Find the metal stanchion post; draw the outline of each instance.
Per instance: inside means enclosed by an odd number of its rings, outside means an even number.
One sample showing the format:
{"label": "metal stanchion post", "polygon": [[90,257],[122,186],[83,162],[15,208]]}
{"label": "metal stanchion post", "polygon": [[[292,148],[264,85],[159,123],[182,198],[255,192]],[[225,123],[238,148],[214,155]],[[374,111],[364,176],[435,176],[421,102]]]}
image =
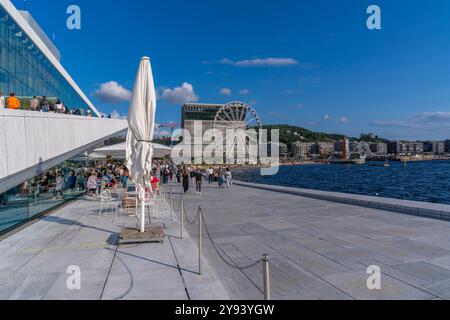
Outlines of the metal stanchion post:
{"label": "metal stanchion post", "polygon": [[181,203],[181,222],[180,220],[181,226],[181,239],[185,238],[184,237],[184,219],[185,209],[184,202],[184,198],[182,198]]}
{"label": "metal stanchion post", "polygon": [[269,258],[268,254],[264,254],[262,260],[263,268],[264,288],[264,300],[268,301],[271,300],[270,293],[270,281]]}
{"label": "metal stanchion post", "polygon": [[170,188],[170,211],[171,221],[173,221],[173,200],[172,185]]}
{"label": "metal stanchion post", "polygon": [[199,270],[198,272],[200,276],[202,273],[202,225],[203,215],[201,207],[199,207],[198,214],[198,255]]}

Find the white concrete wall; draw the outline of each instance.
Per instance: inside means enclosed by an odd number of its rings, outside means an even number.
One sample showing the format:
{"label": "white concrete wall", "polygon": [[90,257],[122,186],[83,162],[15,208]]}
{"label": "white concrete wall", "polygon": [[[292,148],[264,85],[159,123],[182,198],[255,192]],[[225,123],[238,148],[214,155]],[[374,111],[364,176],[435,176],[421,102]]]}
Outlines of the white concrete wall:
{"label": "white concrete wall", "polygon": [[59,114],[0,109],[0,180],[7,177],[55,158],[126,129],[128,125],[126,120],[103,119]]}

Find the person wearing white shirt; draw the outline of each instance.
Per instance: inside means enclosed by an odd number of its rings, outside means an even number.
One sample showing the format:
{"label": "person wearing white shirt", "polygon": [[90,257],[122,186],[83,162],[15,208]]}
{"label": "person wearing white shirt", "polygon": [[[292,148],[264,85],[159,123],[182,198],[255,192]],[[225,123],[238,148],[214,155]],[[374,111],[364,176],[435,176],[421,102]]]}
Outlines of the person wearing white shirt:
{"label": "person wearing white shirt", "polygon": [[6,106],[6,102],[5,97],[4,97],[2,92],[0,90],[0,108],[5,108]]}
{"label": "person wearing white shirt", "polygon": [[214,171],[213,168],[209,168],[207,172],[209,184],[212,184],[213,180]]}

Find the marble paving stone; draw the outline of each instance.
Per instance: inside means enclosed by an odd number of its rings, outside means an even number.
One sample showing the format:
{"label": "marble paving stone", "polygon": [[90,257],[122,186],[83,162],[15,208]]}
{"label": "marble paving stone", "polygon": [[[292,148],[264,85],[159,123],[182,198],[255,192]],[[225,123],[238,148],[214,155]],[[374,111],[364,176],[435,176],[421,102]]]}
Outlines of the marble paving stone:
{"label": "marble paving stone", "polygon": [[[450,241],[450,223],[369,208],[359,207],[276,192],[236,186],[231,189],[220,190],[215,186],[207,186],[202,196],[188,193],[184,201],[191,218],[201,205],[212,237],[221,252],[240,265],[259,259],[265,253],[269,254],[271,271],[272,297],[276,299],[436,299],[448,297],[450,274],[450,247],[445,244]],[[248,270],[233,269],[222,261],[203,230],[203,275],[198,275],[197,225],[186,225],[185,239],[180,241],[178,217],[174,222],[168,221],[168,208],[161,208],[161,215],[169,238],[161,245],[137,245],[120,247],[116,253],[115,237],[124,225],[136,226],[136,218],[121,217],[116,220],[98,218],[98,202],[84,199],[63,208],[51,216],[0,242],[0,298],[11,299],[153,299],[262,299],[262,274],[260,264]],[[69,291],[64,287],[67,276],[64,269],[74,261],[81,265],[85,280],[81,291]],[[371,264],[380,265],[383,273],[382,291],[371,291],[366,288],[366,267]],[[101,294],[106,281],[105,292]]]}
{"label": "marble paving stone", "polygon": [[356,299],[361,300],[422,300],[435,298],[436,297],[423,291],[405,283],[392,278],[388,276],[382,277],[381,290],[369,290],[367,287],[367,283],[368,275],[364,272],[352,272],[354,273],[349,273],[330,276],[325,278],[332,284]]}
{"label": "marble paving stone", "polygon": [[429,263],[421,261],[417,262],[406,263],[394,266],[393,268],[415,276],[419,278],[423,279],[428,282],[431,286],[438,282],[443,281],[450,279],[450,271],[444,268],[439,267]]}

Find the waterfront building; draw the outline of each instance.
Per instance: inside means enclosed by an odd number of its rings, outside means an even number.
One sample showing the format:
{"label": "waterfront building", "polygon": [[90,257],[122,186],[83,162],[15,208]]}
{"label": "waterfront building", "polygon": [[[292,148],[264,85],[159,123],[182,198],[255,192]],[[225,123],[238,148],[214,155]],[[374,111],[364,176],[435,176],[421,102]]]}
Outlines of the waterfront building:
{"label": "waterfront building", "polygon": [[362,156],[367,156],[372,154],[370,146],[368,142],[360,141],[354,141],[350,143],[350,150],[352,154],[356,154]]}
{"label": "waterfront building", "polygon": [[280,142],[279,145],[279,154],[281,158],[287,158],[289,155],[289,148],[287,144],[283,143]]}
{"label": "waterfront building", "polygon": [[[209,159],[203,159],[203,153],[206,147],[211,144],[211,142],[215,140],[214,136],[210,142],[203,138],[208,130],[214,129],[219,131],[224,139],[223,144],[226,144],[227,133],[227,129],[247,130],[247,121],[236,121],[238,114],[240,118],[248,111],[244,108],[237,108],[233,110],[233,114],[227,114],[225,119],[219,117],[219,112],[227,105],[218,104],[188,103],[183,105],[181,119],[182,117],[182,128],[188,132],[191,138],[192,152],[192,161],[196,163],[201,163],[205,161],[209,162]],[[194,150],[202,150],[202,154],[195,154]],[[225,161],[227,151],[224,145],[224,159]],[[235,149],[236,152],[237,145]]]}
{"label": "waterfront building", "polygon": [[311,147],[312,154],[318,155],[322,155],[329,156],[334,154],[335,152],[335,144],[332,142],[321,142],[317,143],[312,146]]}
{"label": "waterfront building", "polygon": [[404,149],[405,145],[402,142],[398,141],[390,141],[388,144],[388,154],[397,155],[402,155],[406,153],[406,149]]}
{"label": "waterfront building", "polygon": [[293,145],[292,149],[293,153],[293,156],[297,158],[304,158],[311,155],[312,154],[313,146],[316,144],[312,143],[307,143],[299,142],[295,142]]}
{"label": "waterfront building", "polygon": [[386,156],[388,153],[388,145],[385,143],[371,143],[370,145],[370,149],[371,153],[380,156]]}
{"label": "waterfront building", "polygon": [[[61,64],[59,51],[40,28],[29,12],[18,11],[10,0],[0,0],[0,90],[6,94],[12,91],[21,102],[20,110],[0,109],[0,234],[42,214],[65,202],[81,194],[83,190],[67,190],[61,197],[55,198],[55,177],[59,172],[67,178],[71,172],[76,173],[83,163],[71,159],[83,157],[84,152],[104,143],[105,139],[124,131],[127,127],[127,120],[111,119],[102,119],[98,111]],[[69,110],[76,111],[75,115],[28,111],[30,99],[34,96],[42,97],[46,95],[48,103],[54,103],[59,98]],[[92,117],[83,117],[89,112]]]}
{"label": "waterfront building", "polygon": [[46,96],[48,100],[55,102],[58,98],[71,110],[78,110],[84,115],[88,109],[95,116],[99,116],[99,113],[61,64],[59,51],[34,20],[28,11],[18,11],[9,0],[1,0],[0,5],[0,90],[5,93],[14,92],[21,102],[22,108],[28,109],[30,100],[34,96]]}
{"label": "waterfront building", "polygon": [[446,140],[445,143],[445,153],[450,153],[450,140]]}
{"label": "waterfront building", "polygon": [[412,143],[407,143],[407,155],[420,155],[424,153],[424,143],[422,142],[410,142]]}
{"label": "waterfront building", "polygon": [[437,141],[428,141],[424,143],[424,145],[423,152],[427,153],[431,153],[435,155],[441,155],[445,154],[445,142]]}
{"label": "waterfront building", "polygon": [[406,156],[419,155],[423,154],[424,150],[424,143],[422,142],[407,142],[397,141],[393,141],[388,143],[388,153],[391,154],[399,156]]}

